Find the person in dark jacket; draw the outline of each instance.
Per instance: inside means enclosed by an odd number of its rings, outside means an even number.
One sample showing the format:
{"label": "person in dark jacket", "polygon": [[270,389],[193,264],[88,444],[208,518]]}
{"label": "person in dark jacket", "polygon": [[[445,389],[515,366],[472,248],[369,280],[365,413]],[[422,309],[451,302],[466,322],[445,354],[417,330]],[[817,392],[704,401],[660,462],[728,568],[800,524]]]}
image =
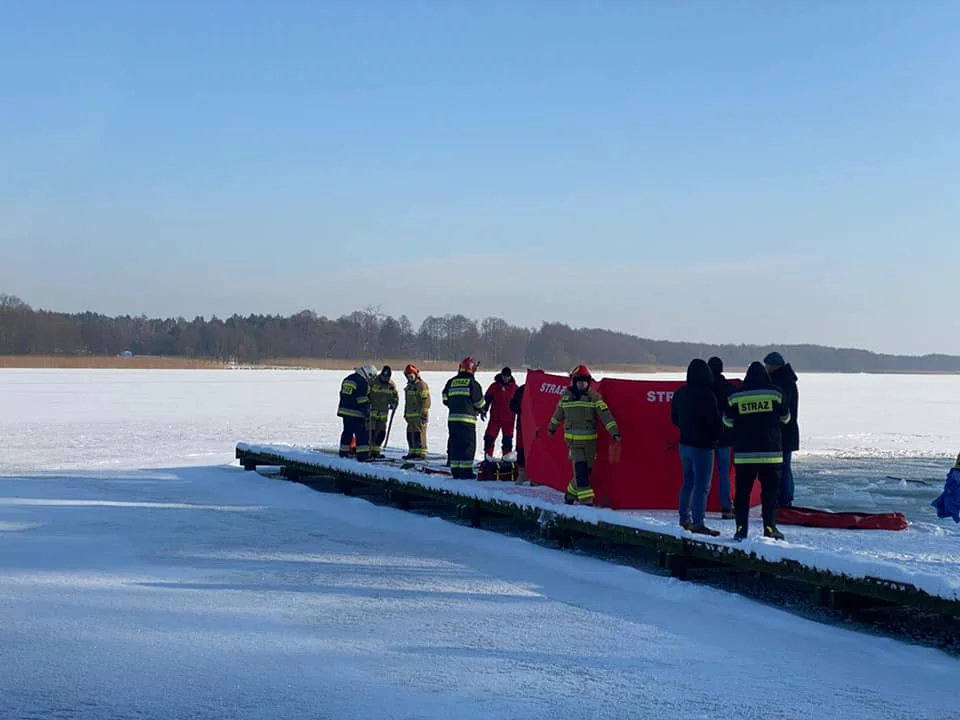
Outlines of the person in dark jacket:
{"label": "person in dark jacket", "polygon": [[[718,471],[722,519],[734,519],[732,504],[732,491],[730,474],[732,458],[732,433],[727,427],[722,427],[716,450],[716,456]],[[727,405],[729,396],[734,392],[734,387],[723,373],[724,368],[722,359],[715,356],[706,361],[713,375],[714,383],[714,391],[717,401],[718,409],[722,412]]]}
{"label": "person in dark jacket", "polygon": [[714,381],[712,373],[706,362],[699,358],[691,361],[687,369],[686,384],[680,387],[673,396],[671,410],[673,424],[680,429],[680,454],[683,470],[683,483],[680,494],[679,511],[681,526],[694,533],[716,536],[720,533],[709,528],[704,523],[706,507],[715,460],[715,450],[721,431],[721,417],[714,392]]}
{"label": "person in dark jacket", "polygon": [[341,382],[337,415],[342,419],[343,427],[340,442],[339,457],[349,457],[351,443],[356,440],[356,460],[363,462],[368,461],[370,457],[369,434],[369,424],[371,409],[369,394],[370,383],[377,374],[376,367],[368,365],[356,369]]}
{"label": "person in dark jacket", "polygon": [[776,525],[780,476],[783,459],[782,427],[790,422],[790,413],[781,390],[774,385],[763,364],[754,361],[749,367],[741,388],[730,396],[723,417],[724,426],[733,429],[736,475],[735,510],[737,527],[734,539],[739,541],[747,537],[751,493],[755,479],[760,480],[764,531],[764,536],[776,539],[784,539]]}
{"label": "person in dark jacket", "polygon": [[442,391],[442,402],[448,409],[448,459],[452,477],[456,479],[475,479],[474,462],[476,451],[476,435],[477,415],[485,416],[486,406],[482,387],[475,378],[479,364],[473,357],[467,357],[459,365],[458,374],[448,380]]}
{"label": "person in dark jacket", "polygon": [[521,485],[527,483],[527,478],[525,468],[525,456],[521,416],[525,384],[518,386],[513,396],[510,401],[510,411],[515,415],[516,421],[516,465],[518,470],[516,484]]}
{"label": "person in dark jacket", "polygon": [[783,462],[779,493],[779,506],[790,507],[794,501],[794,478],[792,470],[792,453],[798,451],[800,446],[800,437],[798,423],[798,377],[790,364],[785,362],[780,352],[771,352],[763,360],[772,381],[784,395],[786,405],[790,412],[791,420],[783,429]]}

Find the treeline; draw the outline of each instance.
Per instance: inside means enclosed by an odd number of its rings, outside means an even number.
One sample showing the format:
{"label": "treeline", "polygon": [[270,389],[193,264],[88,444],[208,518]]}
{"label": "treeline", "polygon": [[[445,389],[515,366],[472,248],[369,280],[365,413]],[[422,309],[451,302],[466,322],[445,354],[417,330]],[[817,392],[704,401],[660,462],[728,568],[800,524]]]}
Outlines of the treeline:
{"label": "treeline", "polygon": [[487,318],[479,322],[461,315],[430,316],[415,329],[406,316],[393,317],[371,307],[332,320],[308,310],[290,316],[258,315],[185,319],[181,318],[113,317],[88,312],[71,314],[34,309],[18,298],[0,294],[0,355],[116,355],[128,351],[138,355],[175,356],[255,363],[270,359],[307,358],[374,360],[382,358],[453,361],[472,354],[486,367],[505,365],[563,370],[581,362],[598,366],[627,365],[685,367],[691,358],[720,355],[728,366],[741,367],[777,348],[798,370],[844,372],[960,372],[960,357],[943,355],[900,356],[812,345],[765,346],[745,345],[715,345],[654,340],[602,329],[575,329],[560,323],[543,323],[539,329],[516,327],[499,318]]}

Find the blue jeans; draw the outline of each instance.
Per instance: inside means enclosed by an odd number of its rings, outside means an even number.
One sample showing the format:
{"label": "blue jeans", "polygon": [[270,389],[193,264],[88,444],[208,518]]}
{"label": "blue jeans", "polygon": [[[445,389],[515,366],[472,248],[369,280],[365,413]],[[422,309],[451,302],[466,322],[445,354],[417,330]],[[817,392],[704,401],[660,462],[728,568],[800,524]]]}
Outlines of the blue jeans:
{"label": "blue jeans", "polygon": [[732,511],[732,501],[731,503],[732,492],[730,474],[732,447],[717,447],[716,454],[718,468],[721,510],[727,512]]}
{"label": "blue jeans", "polygon": [[783,460],[782,471],[779,490],[779,500],[778,505],[782,507],[788,507],[792,505],[794,501],[794,478],[792,470],[792,451],[785,451],[783,454]]}
{"label": "blue jeans", "polygon": [[691,521],[696,525],[703,524],[715,459],[715,451],[711,449],[703,449],[685,445],[680,445],[680,455],[683,471],[683,483],[680,495],[679,514],[681,524]]}

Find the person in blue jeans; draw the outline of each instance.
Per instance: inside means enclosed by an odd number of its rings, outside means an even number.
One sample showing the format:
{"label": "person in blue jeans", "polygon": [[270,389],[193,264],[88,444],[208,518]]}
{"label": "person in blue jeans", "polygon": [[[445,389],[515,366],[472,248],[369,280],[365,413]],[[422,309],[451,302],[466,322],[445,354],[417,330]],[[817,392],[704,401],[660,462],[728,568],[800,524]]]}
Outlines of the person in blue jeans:
{"label": "person in blue jeans", "polygon": [[794,501],[794,478],[792,470],[792,453],[798,451],[800,446],[800,434],[798,424],[798,406],[799,396],[797,384],[798,377],[790,364],[786,362],[780,352],[772,352],[764,357],[764,365],[772,381],[780,390],[784,397],[784,402],[790,413],[791,419],[782,429],[783,461],[778,502],[779,507],[791,507]]}
{"label": "person in blue jeans", "polygon": [[673,424],[680,429],[680,454],[683,470],[683,481],[679,501],[679,517],[681,527],[691,532],[716,537],[721,533],[706,526],[704,521],[711,480],[713,474],[717,442],[721,433],[722,421],[714,390],[714,381],[712,373],[706,362],[699,358],[691,361],[687,370],[686,383],[677,390],[672,398],[671,413]]}
{"label": "person in blue jeans", "polygon": [[[732,500],[731,470],[733,438],[731,429],[722,427],[716,450],[716,459],[717,463],[722,519],[734,519]],[[721,415],[728,402],[728,398],[735,390],[732,384],[723,374],[724,366],[721,358],[715,356],[706,361],[712,373],[714,382],[713,388]]]}

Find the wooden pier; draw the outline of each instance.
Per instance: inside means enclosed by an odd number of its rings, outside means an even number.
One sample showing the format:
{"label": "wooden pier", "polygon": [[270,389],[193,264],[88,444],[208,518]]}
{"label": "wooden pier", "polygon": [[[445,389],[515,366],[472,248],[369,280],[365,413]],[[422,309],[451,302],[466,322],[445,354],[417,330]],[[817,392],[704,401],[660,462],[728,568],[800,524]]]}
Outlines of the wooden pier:
{"label": "wooden pier", "polygon": [[[575,546],[579,538],[596,538],[621,546],[655,552],[660,566],[674,577],[687,580],[689,571],[700,568],[756,573],[806,584],[822,606],[851,611],[880,606],[898,606],[960,618],[960,599],[933,594],[910,583],[882,577],[856,577],[816,567],[788,557],[772,560],[728,539],[673,534],[619,524],[608,519],[616,511],[601,511],[604,519],[586,518],[593,508],[571,507],[554,502],[532,501],[529,496],[510,497],[516,487],[511,483],[471,483],[411,472],[400,472],[391,465],[363,464],[318,452],[293,451],[241,443],[237,446],[236,457],[242,467],[250,472],[264,466],[279,467],[283,478],[322,491],[353,495],[378,495],[395,507],[407,510],[419,502],[427,501],[452,506],[457,516],[480,528],[488,518],[507,518],[566,549]],[[476,485],[483,485],[484,491],[476,491]]]}

